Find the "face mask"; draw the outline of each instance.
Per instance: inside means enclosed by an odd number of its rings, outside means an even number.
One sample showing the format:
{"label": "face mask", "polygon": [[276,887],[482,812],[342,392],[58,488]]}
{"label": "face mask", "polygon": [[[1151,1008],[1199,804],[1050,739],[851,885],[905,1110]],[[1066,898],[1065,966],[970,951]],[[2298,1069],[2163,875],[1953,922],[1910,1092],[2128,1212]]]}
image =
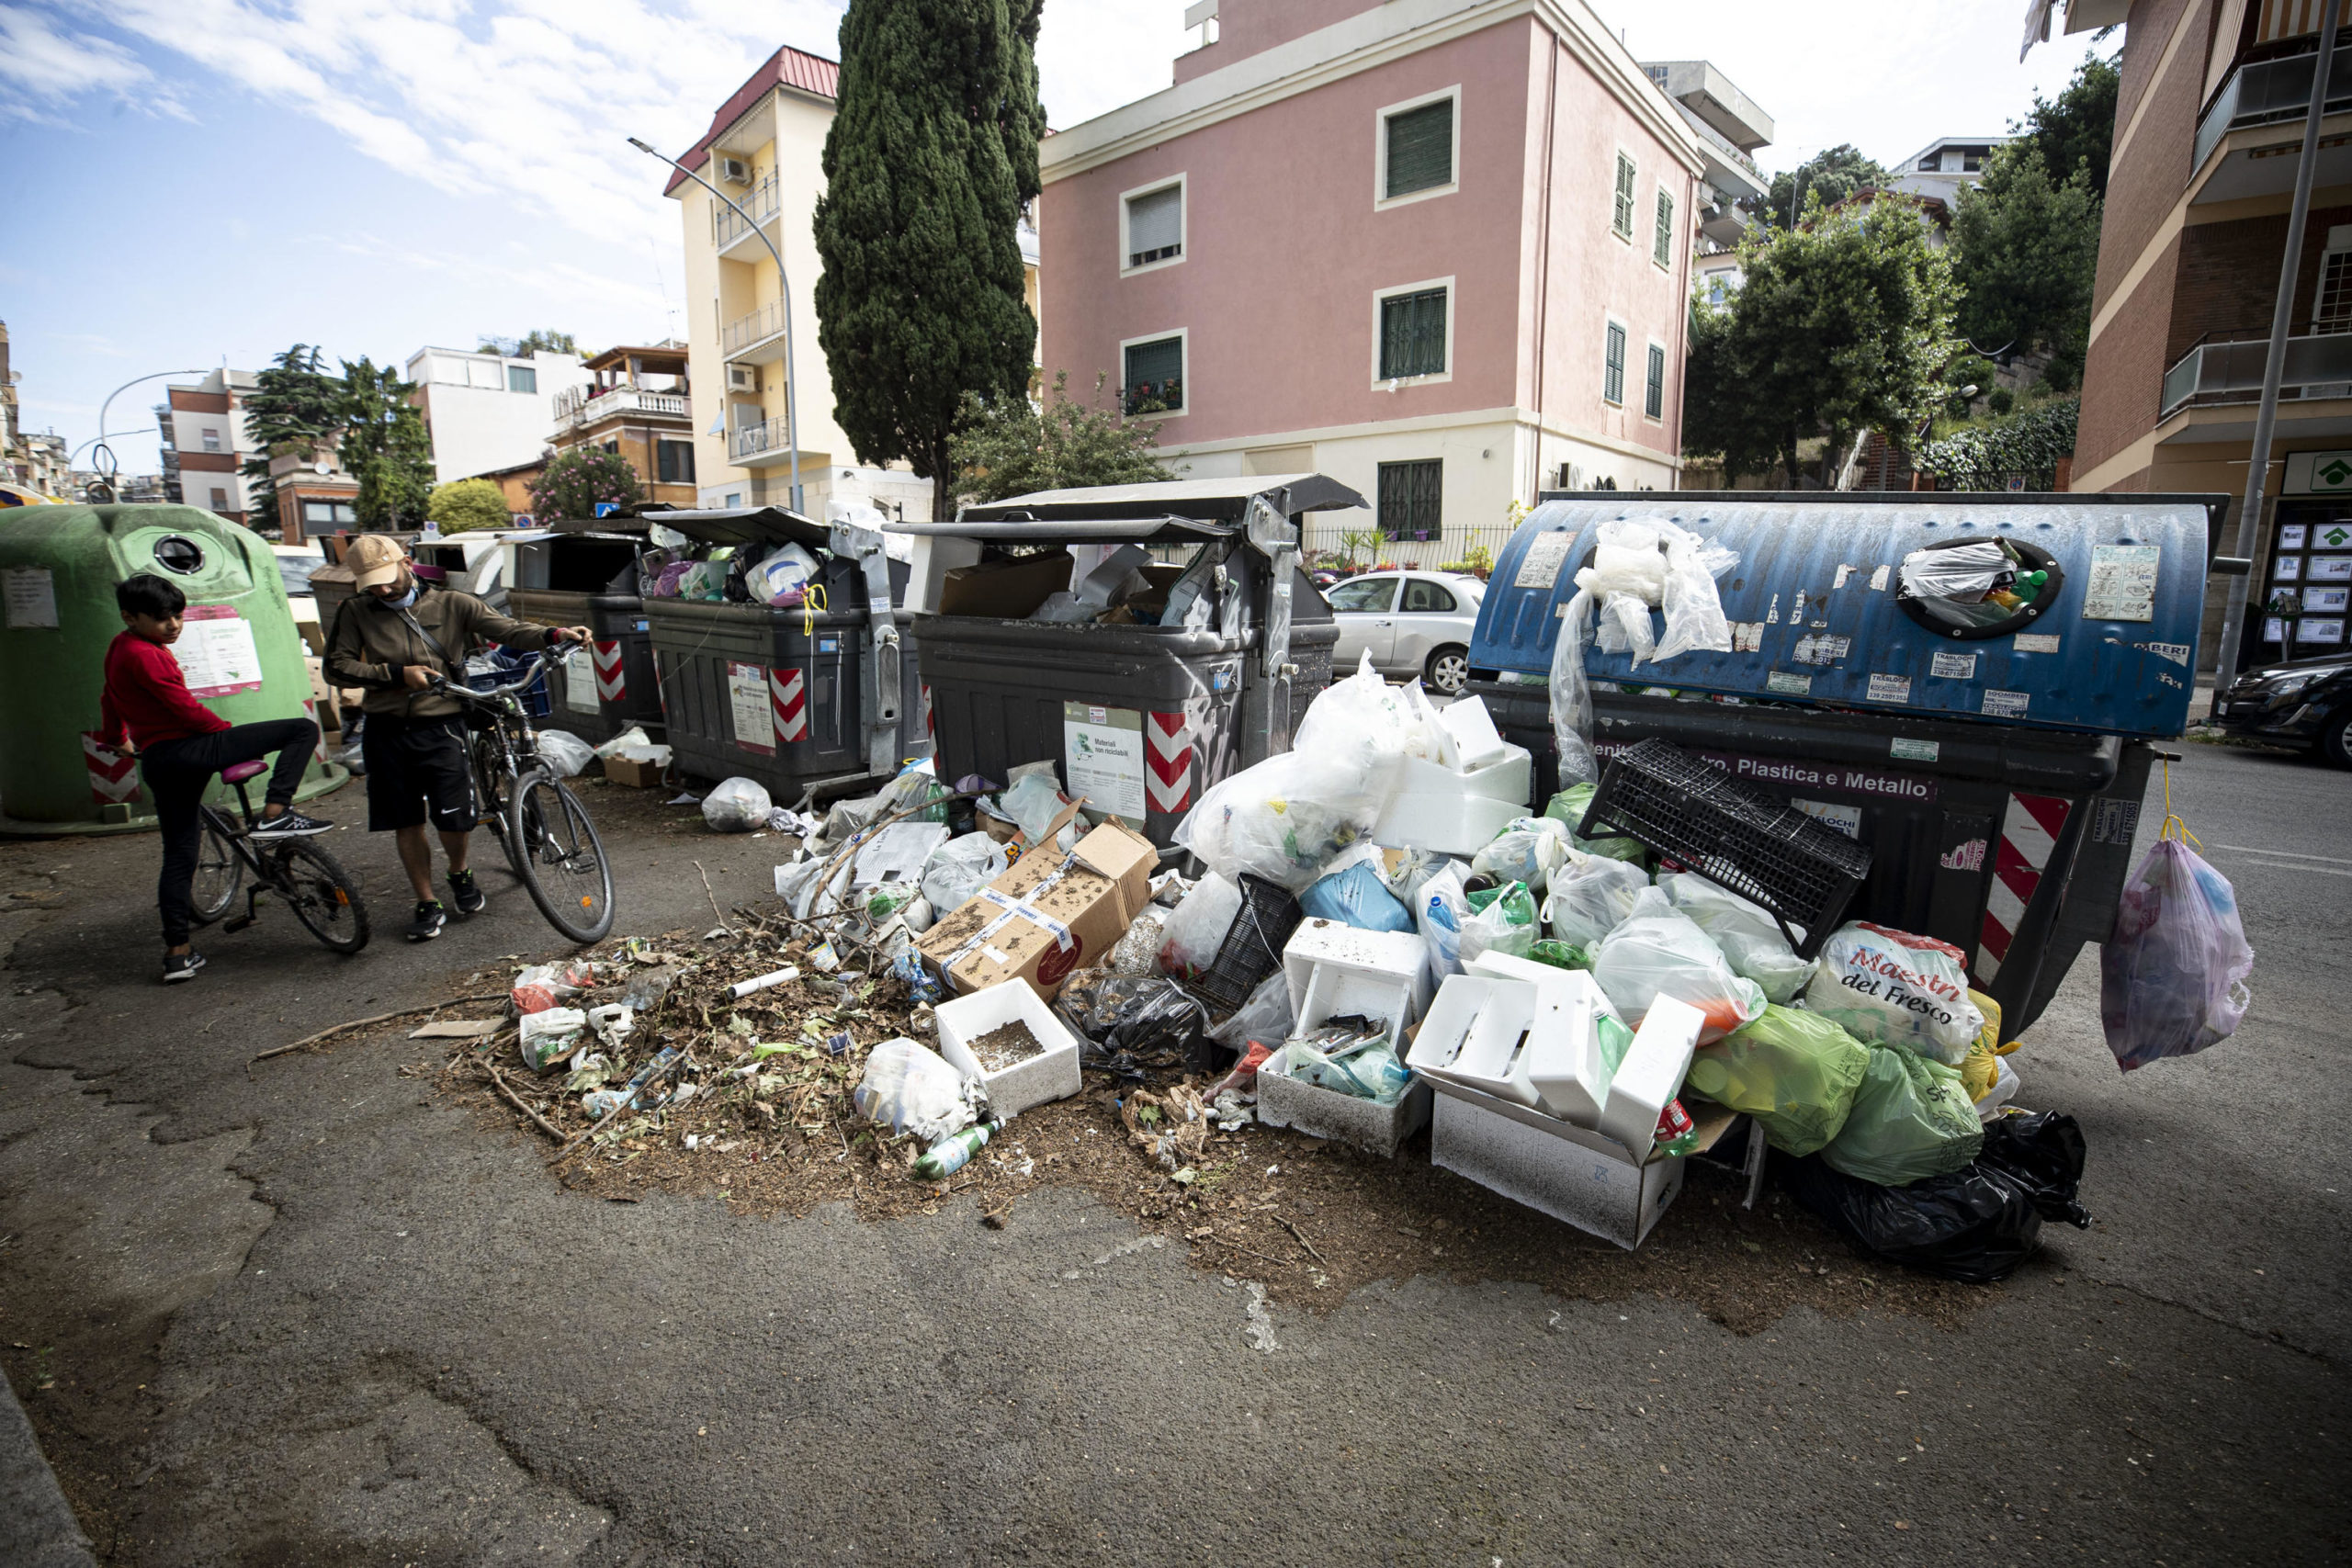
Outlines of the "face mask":
{"label": "face mask", "polygon": [[420,586],[413,581],[409,590],[403,595],[382,600],[386,606],[396,609],[405,609],[413,605],[420,595]]}

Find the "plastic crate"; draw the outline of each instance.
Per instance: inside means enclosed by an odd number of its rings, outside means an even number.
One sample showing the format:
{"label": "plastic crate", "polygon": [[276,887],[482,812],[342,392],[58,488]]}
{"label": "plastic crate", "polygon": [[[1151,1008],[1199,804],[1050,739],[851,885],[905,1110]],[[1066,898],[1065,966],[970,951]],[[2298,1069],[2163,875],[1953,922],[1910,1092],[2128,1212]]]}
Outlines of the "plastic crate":
{"label": "plastic crate", "polygon": [[[516,655],[502,648],[492,649],[485,657],[493,662],[495,669],[479,673],[469,671],[466,683],[473,690],[486,692],[511,682],[536,656]],[[543,673],[518,695],[525,713],[533,718],[545,718],[552,713],[552,702],[546,677]]]}
{"label": "plastic crate", "polygon": [[1260,982],[1281,966],[1284,947],[1305,916],[1295,898],[1280,886],[1244,872],[1238,879],[1242,904],[1209,967],[1194,981],[1192,988],[1221,1013],[1238,1009]]}
{"label": "plastic crate", "polygon": [[[1755,902],[1775,916],[1800,957],[1813,958],[1871,871],[1871,851],[1794,807],[1734,780],[1723,771],[1663,740],[1652,738],[1618,753],[1608,764],[1578,833],[1583,837],[1630,835],[1662,855]],[[1805,934],[1800,942],[1791,929],[1802,927]]]}

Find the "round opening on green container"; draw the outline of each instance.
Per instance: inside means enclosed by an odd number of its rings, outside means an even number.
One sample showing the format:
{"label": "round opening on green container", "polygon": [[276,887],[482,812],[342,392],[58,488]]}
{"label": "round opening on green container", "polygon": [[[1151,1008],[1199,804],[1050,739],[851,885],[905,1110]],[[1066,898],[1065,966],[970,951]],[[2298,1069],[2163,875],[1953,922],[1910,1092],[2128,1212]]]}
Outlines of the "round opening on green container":
{"label": "round opening on green container", "polygon": [[157,542],[153,552],[156,562],[169,571],[181,575],[192,575],[202,570],[205,560],[204,551],[197,541],[181,536],[170,536]]}

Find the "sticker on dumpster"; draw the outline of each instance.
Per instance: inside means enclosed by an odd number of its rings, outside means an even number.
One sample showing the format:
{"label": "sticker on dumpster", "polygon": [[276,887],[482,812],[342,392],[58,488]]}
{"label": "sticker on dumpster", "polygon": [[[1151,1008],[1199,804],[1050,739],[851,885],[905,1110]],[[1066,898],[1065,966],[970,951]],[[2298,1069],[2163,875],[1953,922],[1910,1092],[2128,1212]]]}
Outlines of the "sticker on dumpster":
{"label": "sticker on dumpster", "polygon": [[555,666],[563,683],[566,706],[571,710],[591,713],[598,712],[596,671],[592,668],[583,668],[576,663]]}
{"label": "sticker on dumpster", "polygon": [[2154,605],[2162,547],[2152,546],[2101,546],[2093,547],[2089,581],[2082,613],[2084,619],[2147,622],[2154,620]]}
{"label": "sticker on dumpster", "polygon": [[1732,623],[1733,652],[1752,653],[1760,651],[1763,638],[1764,623],[1760,622]]}
{"label": "sticker on dumpster", "polygon": [[1931,656],[1931,677],[1973,680],[1976,673],[1977,656],[1973,654],[1962,655],[1939,652]]}
{"label": "sticker on dumpster", "polygon": [[[1770,786],[1833,793],[1919,804],[1933,804],[1939,797],[1939,781],[1932,776],[1738,753],[1705,751],[1690,755],[1742,781]],[[1597,757],[1605,762],[1633,743],[1597,738],[1592,746]]]}
{"label": "sticker on dumpster", "polygon": [[1909,677],[1878,673],[1869,675],[1866,700],[1876,703],[1909,704],[1911,694],[1911,681]]}
{"label": "sticker on dumpster", "polygon": [[1881,564],[1874,570],[1869,582],[1869,588],[1874,592],[1883,592],[1887,588],[1892,566],[1888,564]]}
{"label": "sticker on dumpster", "polygon": [[6,626],[10,630],[59,628],[52,570],[40,567],[17,567],[0,572],[0,600],[5,602]]}
{"label": "sticker on dumpster", "polygon": [[1774,593],[1770,599],[1765,622],[1768,625],[1777,625],[1780,620],[1779,604],[1780,600],[1778,593]]}
{"label": "sticker on dumpster", "polygon": [[1140,829],[1147,812],[1144,722],[1141,711],[1078,702],[1064,703],[1065,775],[1071,795],[1084,795],[1094,809],[1114,815]]}
{"label": "sticker on dumpster", "polygon": [[2029,705],[2030,694],[2019,692],[1988,689],[1983,694],[1981,712],[1987,716],[2014,718],[2025,716]]}
{"label": "sticker on dumpster", "polygon": [[1935,763],[1939,758],[1939,741],[1901,737],[1890,739],[1889,754],[1893,759]]}
{"label": "sticker on dumpster", "polygon": [[2098,843],[2130,845],[2135,836],[2142,803],[2135,800],[2103,798],[2095,801],[2092,826],[2092,840]]}
{"label": "sticker on dumpster", "polygon": [[1789,805],[1852,839],[1859,839],[1861,817],[1860,807],[1800,799],[1791,799]]}
{"label": "sticker on dumpster", "polygon": [[1833,591],[1842,589],[1857,568],[1851,565],[1841,563],[1837,567],[1833,584]]}
{"label": "sticker on dumpster", "polygon": [[2014,652],[2024,654],[2057,654],[2061,648],[2061,637],[2055,634],[2021,634],[2013,638]]}
{"label": "sticker on dumpster", "polygon": [[1802,664],[1826,666],[1845,658],[1849,649],[1850,639],[1845,637],[1820,635],[1808,635],[1800,637],[1795,644],[1792,656],[1795,661]]}
{"label": "sticker on dumpster", "polygon": [[1812,676],[1779,671],[1768,672],[1767,690],[1777,694],[1794,695],[1809,695],[1812,682]]}
{"label": "sticker on dumpster", "polygon": [[1982,871],[1987,848],[1987,840],[1980,837],[1966,840],[1945,852],[1939,858],[1939,865],[1946,870],[1974,873]]}
{"label": "sticker on dumpster", "polygon": [[1513,581],[1514,587],[1521,589],[1550,589],[1555,586],[1570,548],[1577,536],[1573,531],[1562,530],[1540,534],[1532,540]]}
{"label": "sticker on dumpster", "polygon": [[189,694],[199,698],[216,697],[262,687],[262,671],[252,627],[230,604],[189,605],[186,611],[183,634],[172,649],[184,672]]}
{"label": "sticker on dumpster", "polygon": [[733,737],[739,748],[763,755],[774,755],[775,740],[775,723],[767,670],[760,664],[731,662],[728,664],[728,689]]}

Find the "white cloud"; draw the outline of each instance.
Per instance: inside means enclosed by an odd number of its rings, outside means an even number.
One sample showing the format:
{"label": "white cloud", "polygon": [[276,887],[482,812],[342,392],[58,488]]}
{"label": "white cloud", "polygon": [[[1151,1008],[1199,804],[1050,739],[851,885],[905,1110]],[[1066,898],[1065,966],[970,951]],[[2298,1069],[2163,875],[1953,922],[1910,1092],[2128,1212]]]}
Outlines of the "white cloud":
{"label": "white cloud", "polygon": [[152,111],[177,116],[181,113],[175,97],[155,82],[151,72],[124,47],[109,39],[74,30],[62,31],[50,17],[25,5],[0,3],[0,118],[49,120],[54,118],[53,111],[86,94],[106,94],[126,101],[141,101]]}

